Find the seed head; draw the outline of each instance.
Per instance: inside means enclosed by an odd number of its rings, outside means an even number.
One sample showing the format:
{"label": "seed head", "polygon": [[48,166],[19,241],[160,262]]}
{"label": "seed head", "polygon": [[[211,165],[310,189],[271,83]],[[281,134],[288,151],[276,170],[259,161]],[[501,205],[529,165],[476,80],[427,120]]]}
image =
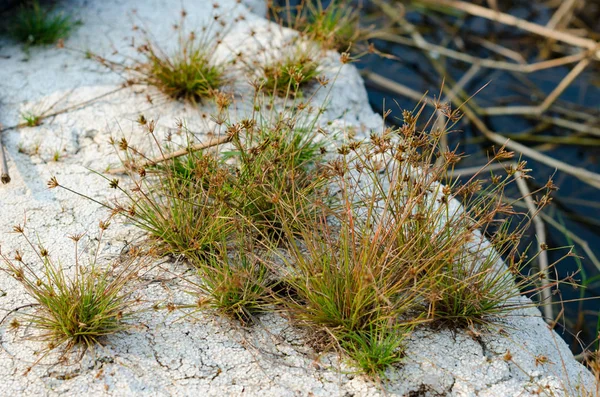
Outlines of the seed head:
{"label": "seed head", "polygon": [[77,233],[79,234],[74,234],[66,236],[75,242],[77,242],[83,237],[85,233]]}
{"label": "seed head", "polygon": [[109,221],[105,221],[101,220],[100,222],[99,220],[99,228],[102,230],[106,230],[110,226],[110,222]]}
{"label": "seed head", "polygon": [[48,182],[47,183],[48,188],[52,189],[57,187],[60,186],[55,176],[52,176]]}

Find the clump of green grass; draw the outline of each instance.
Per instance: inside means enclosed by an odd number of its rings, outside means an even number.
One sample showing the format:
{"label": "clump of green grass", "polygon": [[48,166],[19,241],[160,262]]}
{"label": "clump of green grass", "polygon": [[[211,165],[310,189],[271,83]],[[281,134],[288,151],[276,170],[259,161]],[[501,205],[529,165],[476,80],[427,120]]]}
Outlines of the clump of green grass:
{"label": "clump of green grass", "polygon": [[149,42],[139,48],[140,53],[145,57],[145,61],[139,69],[144,73],[146,83],[155,86],[172,98],[187,100],[193,102],[199,102],[214,95],[214,92],[221,88],[226,82],[225,73],[225,64],[215,61],[214,54],[217,41],[207,34],[199,36],[192,32],[185,36],[181,33],[179,39],[179,48],[171,54],[165,53],[157,46]]}
{"label": "clump of green grass", "polygon": [[[395,142],[390,134],[371,138],[375,147],[366,157],[359,156],[361,173],[377,167],[370,159],[378,154],[390,159],[381,177],[370,176],[376,194],[361,192],[360,196],[380,201],[383,209],[372,214],[389,216],[393,224],[401,225],[401,229],[396,235],[396,243],[407,263],[420,264],[425,271],[416,271],[418,276],[427,280],[428,285],[423,296],[428,306],[427,311],[430,319],[462,327],[491,322],[495,316],[504,315],[525,305],[520,298],[524,294],[535,295],[545,288],[556,286],[556,282],[540,286],[541,273],[530,271],[526,276],[523,271],[535,258],[526,259],[521,242],[524,234],[529,230],[532,220],[550,201],[549,195],[553,187],[551,179],[545,186],[526,195],[511,199],[507,198],[506,190],[520,179],[527,178],[526,162],[512,160],[514,154],[502,148],[496,150],[482,169],[463,183],[454,175],[454,167],[461,160],[457,150],[440,150],[440,140],[460,118],[459,112],[437,102],[437,107],[447,120],[440,131],[428,126],[436,125],[436,118],[432,116],[421,126],[417,126],[421,112],[403,111],[404,126],[390,133],[402,139]],[[483,170],[495,163],[505,164],[505,174],[492,174],[486,178]],[[534,198],[537,205],[534,210],[515,211],[515,206]],[[483,236],[489,237],[490,245]]]}
{"label": "clump of green grass", "polygon": [[[166,50],[145,30],[134,25],[134,30],[140,31],[142,44],[136,47],[139,56],[127,57],[128,61],[124,62],[113,61],[87,50],[82,54],[87,58],[91,58],[110,69],[120,73],[124,72],[128,74],[127,84],[143,84],[155,87],[171,98],[184,100],[195,104],[214,97],[229,83],[227,68],[231,62],[217,59],[217,48],[221,41],[227,26],[218,13],[213,12],[211,22],[197,30],[187,30],[186,25],[187,12],[182,9],[180,21],[173,25],[177,33],[177,44],[174,49]],[[152,103],[152,99],[148,95],[148,100]],[[235,18],[234,24],[240,19]]]}
{"label": "clump of green grass", "polygon": [[[127,197],[124,201],[115,203],[111,208],[112,212],[121,214],[135,225],[150,234],[163,254],[182,255],[195,264],[199,263],[234,231],[234,213],[223,199],[230,177],[227,170],[220,166],[219,161],[213,154],[200,151],[190,151],[188,155],[180,158],[173,158],[153,166],[129,169],[128,173],[134,183],[131,189],[120,186],[117,180],[110,180],[111,186],[121,191]],[[112,142],[125,154],[123,161],[128,164],[140,153],[130,146],[124,138],[118,142]],[[161,153],[167,149],[161,146],[154,134],[154,122],[142,121],[142,125],[155,140]]]}
{"label": "clump of green grass", "polygon": [[279,56],[274,60],[260,66],[260,75],[259,77],[262,81],[262,88],[268,94],[283,97],[302,95],[303,90],[312,83],[316,82],[318,77],[320,76],[318,55],[308,42],[304,47],[301,42],[291,47],[282,49],[283,56]]}
{"label": "clump of green grass", "polygon": [[323,141],[317,141],[316,117],[307,123],[296,116],[285,113],[275,114],[272,119],[264,120],[255,118],[243,120],[228,127],[234,149],[226,157],[235,156],[235,163],[231,185],[230,204],[242,215],[262,234],[266,236],[275,237],[280,234],[284,218],[300,220],[309,214],[311,206],[310,201],[318,194],[324,183],[318,164],[322,158]]}
{"label": "clump of green grass", "polygon": [[[535,211],[518,213],[513,209],[519,199],[508,201],[504,190],[518,178],[524,178],[527,172],[524,162],[506,164],[506,175],[491,175],[489,188],[479,173],[462,185],[452,173],[461,156],[455,151],[439,150],[441,139],[460,118],[458,113],[441,104],[436,104],[446,119],[442,128],[428,128],[439,124],[434,115],[417,127],[420,112],[404,111],[404,125],[398,129],[387,129],[381,134],[372,134],[368,142],[351,142],[337,150],[341,157],[330,162],[331,182],[339,192],[337,207],[328,206],[320,212],[324,215],[316,222],[306,222],[299,232],[293,232],[284,224],[289,255],[280,259],[286,263],[284,279],[291,292],[283,302],[295,320],[320,334],[325,329],[331,344],[341,347],[365,372],[381,374],[386,366],[398,362],[402,348],[402,338],[416,323],[437,322],[460,328],[493,322],[494,318],[527,305],[521,298],[524,294],[534,294],[557,283],[539,285],[540,273],[521,271],[530,264],[520,252],[520,242],[533,217],[548,203],[552,182],[521,199],[542,193]],[[491,156],[490,163],[512,159],[513,154],[501,148]],[[485,242],[483,235],[489,236],[491,244]]]}
{"label": "clump of green grass", "polygon": [[41,116],[29,111],[21,113],[21,117],[23,120],[26,126],[31,127],[35,127],[40,125],[42,121],[41,120]]}
{"label": "clump of green grass", "polygon": [[375,324],[371,328],[361,331],[349,332],[341,338],[341,346],[354,361],[359,368],[367,374],[374,375],[383,375],[388,368],[401,363],[404,353],[405,336],[410,332],[410,327],[391,327],[386,324]]}
{"label": "clump of green grass", "polygon": [[359,25],[359,10],[348,0],[331,1],[325,6],[322,0],[302,0],[299,5],[293,6],[288,5],[281,7],[271,4],[269,11],[271,17],[281,24],[292,28],[301,32],[302,36],[311,41],[316,42],[324,49],[332,49],[342,52],[349,51],[357,42],[366,40],[370,33]]}
{"label": "clump of green grass", "polygon": [[273,282],[270,272],[256,256],[254,242],[244,235],[238,235],[233,245],[225,241],[202,262],[197,263],[198,273],[201,281],[194,284],[201,296],[197,304],[201,307],[210,307],[245,324],[252,323],[255,316],[267,310],[267,306],[271,303],[269,297]]}
{"label": "clump of green grass", "polygon": [[315,1],[306,1],[295,24],[297,28],[304,32],[310,39],[320,43],[324,48],[333,49],[340,51],[348,51],[350,47],[360,39],[363,33],[359,25],[359,11],[353,7],[348,1],[332,1],[325,8],[320,0]]}
{"label": "clump of green grass", "polygon": [[[91,348],[99,342],[101,338],[130,328],[129,320],[133,313],[134,299],[132,295],[136,288],[130,288],[129,284],[136,279],[139,268],[136,258],[131,258],[113,268],[102,269],[98,267],[97,256],[88,264],[81,264],[77,244],[83,235],[77,235],[69,237],[75,242],[75,270],[73,274],[66,272],[63,266],[52,259],[47,249],[41,246],[36,247],[25,234],[24,227],[15,226],[15,231],[21,234],[39,259],[41,270],[37,270],[23,259],[22,255],[18,250],[13,260],[2,253],[2,258],[7,266],[7,270],[23,287],[36,304],[36,313],[25,315],[32,326],[40,332],[39,339],[48,343],[49,350],[63,346],[66,351],[76,347]],[[108,223],[101,223],[100,241],[104,229],[108,227]]]}
{"label": "clump of green grass", "polygon": [[284,281],[292,292],[282,302],[298,323],[327,336],[329,346],[340,346],[364,372],[375,375],[382,373],[388,365],[400,361],[402,341],[412,326],[412,320],[403,320],[402,316],[417,304],[419,285],[406,271],[402,262],[398,260],[390,235],[383,230],[373,230],[366,228],[354,230],[355,215],[350,208],[350,215],[343,221],[340,230],[330,230],[325,218],[315,224],[308,224],[298,233],[286,228],[290,259],[281,258],[286,264],[286,274]]}
{"label": "clump of green grass", "polygon": [[43,8],[37,0],[34,0],[22,6],[18,10],[10,27],[10,32],[13,37],[29,46],[44,45],[48,45],[53,44],[67,37],[78,23],[71,18],[70,16],[52,12]]}

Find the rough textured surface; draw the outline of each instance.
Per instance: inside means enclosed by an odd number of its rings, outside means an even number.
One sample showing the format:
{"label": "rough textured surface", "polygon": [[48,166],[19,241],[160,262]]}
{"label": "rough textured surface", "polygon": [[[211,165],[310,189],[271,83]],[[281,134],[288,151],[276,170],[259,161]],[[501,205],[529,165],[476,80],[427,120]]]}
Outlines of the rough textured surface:
{"label": "rough textured surface", "polygon": [[[25,375],[26,369],[39,358],[40,343],[26,339],[33,331],[23,326],[14,331],[7,325],[16,314],[12,312],[0,326],[0,395],[260,395],[264,396],[329,395],[493,396],[565,395],[565,389],[576,395],[579,384],[595,391],[591,375],[573,359],[563,340],[547,328],[536,309],[521,310],[480,335],[442,330],[420,329],[410,336],[405,363],[388,371],[389,381],[381,385],[354,373],[350,365],[332,354],[319,354],[308,347],[301,333],[278,315],[263,315],[261,323],[246,329],[206,312],[187,313],[151,310],[152,303],[190,303],[189,285],[166,272],[156,272],[157,281],[150,283],[140,292],[142,311],[138,325],[130,331],[108,338],[105,345],[79,359],[58,365],[55,354],[44,358]],[[104,210],[94,203],[62,190],[48,190],[45,182],[54,174],[62,183],[102,201],[115,194],[99,176],[89,171],[117,164],[117,158],[107,142],[110,135],[124,135],[141,145],[146,139],[133,122],[140,113],[157,120],[162,134],[182,118],[193,131],[213,132],[214,126],[202,116],[204,112],[165,98],[153,89],[135,86],[110,94],[87,106],[46,120],[42,126],[7,131],[2,138],[8,153],[12,183],[0,187],[0,240],[3,252],[12,252],[22,245],[18,236],[8,232],[26,217],[29,233],[37,233],[52,254],[68,265],[74,250],[67,235],[88,230],[87,243],[92,248],[97,222],[107,216]],[[28,56],[16,44],[0,39],[0,122],[6,126],[17,124],[20,112],[32,109],[42,111],[53,105],[55,110],[82,102],[117,89],[123,78],[84,58],[81,52],[50,48],[32,49]],[[174,36],[171,26],[181,11],[166,0],[90,1],[66,3],[84,23],[66,43],[68,48],[109,55],[114,47],[126,54],[132,35],[131,20],[140,21],[162,41],[167,42]],[[382,120],[369,107],[362,81],[353,66],[340,67],[333,52],[321,65],[332,79],[337,75],[332,88],[319,91],[313,99],[316,104],[328,103],[323,122],[331,121],[329,128],[352,126],[359,136],[382,128]],[[225,58],[242,51],[247,57],[293,33],[272,25],[233,1],[219,2],[228,20],[244,14],[246,20],[233,27],[218,52]],[[141,236],[131,225],[113,224],[100,250],[103,258],[112,258]],[[18,283],[4,273],[0,274],[0,317],[29,302]],[[199,26],[211,18],[211,3],[198,0],[185,5],[191,21]],[[167,263],[162,266],[174,273],[184,273],[184,267]],[[243,79],[237,77],[235,85],[236,92],[244,92]],[[253,7],[264,12],[264,3],[257,1]],[[154,98],[152,104],[145,98],[148,93]],[[60,161],[52,161],[57,151]],[[505,361],[507,351],[513,360]]]}

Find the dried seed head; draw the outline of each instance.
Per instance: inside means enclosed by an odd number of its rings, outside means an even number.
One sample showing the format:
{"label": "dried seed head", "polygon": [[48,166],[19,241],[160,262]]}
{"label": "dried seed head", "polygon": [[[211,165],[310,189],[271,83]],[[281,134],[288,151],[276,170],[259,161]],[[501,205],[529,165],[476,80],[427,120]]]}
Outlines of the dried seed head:
{"label": "dried seed head", "polygon": [[17,225],[13,226],[13,231],[16,233],[22,233],[20,234],[24,233],[24,227],[19,224],[20,225]]}
{"label": "dried seed head", "polygon": [[350,153],[350,148],[346,145],[343,145],[337,149],[338,154],[343,155],[341,156],[345,156]]}
{"label": "dried seed head", "polygon": [[67,237],[76,242],[80,241],[81,239],[85,234],[86,233],[77,233],[79,234],[68,235]]}
{"label": "dried seed head", "polygon": [[57,177],[52,176],[48,182],[47,183],[48,188],[52,189],[57,187],[60,186],[56,178]]}
{"label": "dried seed head", "polygon": [[99,228],[102,230],[106,230],[110,226],[110,222],[109,221],[105,221],[101,220],[100,222],[99,220]]}
{"label": "dried seed head", "polygon": [[330,81],[327,77],[323,76],[318,76],[317,78],[317,82],[322,86],[324,87],[328,85]]}
{"label": "dried seed head", "polygon": [[126,138],[123,137],[119,142],[119,148],[124,151],[128,149],[128,143],[126,139]]}
{"label": "dried seed head", "polygon": [[226,109],[230,106],[231,102],[231,96],[220,91],[215,91],[214,93],[215,101],[220,112],[221,111],[225,109]]}

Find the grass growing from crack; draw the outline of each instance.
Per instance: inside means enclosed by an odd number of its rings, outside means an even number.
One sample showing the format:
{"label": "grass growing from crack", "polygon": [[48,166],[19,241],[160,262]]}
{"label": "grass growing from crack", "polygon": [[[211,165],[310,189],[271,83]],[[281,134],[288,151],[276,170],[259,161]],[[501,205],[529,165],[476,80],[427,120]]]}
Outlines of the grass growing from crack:
{"label": "grass growing from crack", "polygon": [[135,25],[134,30],[141,30],[143,43],[137,47],[138,56],[132,58],[127,56],[130,62],[124,63],[112,61],[102,56],[97,55],[88,50],[84,52],[85,57],[93,59],[105,66],[120,73],[125,71],[130,76],[128,82],[153,86],[157,88],[171,98],[184,100],[195,104],[212,97],[228,83],[227,70],[228,62],[219,60],[217,56],[217,48],[227,27],[218,13],[212,13],[211,22],[200,28],[199,32],[186,29],[187,12],[182,9],[180,21],[173,26],[177,31],[177,46],[173,49],[165,49],[154,39],[150,33]]}
{"label": "grass growing from crack", "polygon": [[[369,142],[351,142],[339,148],[340,157],[329,164],[334,190],[339,191],[339,209],[326,208],[321,212],[329,216],[306,223],[299,233],[294,233],[284,224],[289,255],[280,258],[285,264],[284,279],[291,293],[281,301],[297,322],[320,334],[326,334],[329,345],[341,347],[364,372],[381,375],[386,367],[401,360],[402,338],[417,324],[428,322],[444,323],[455,328],[489,324],[497,317],[529,305],[520,298],[525,294],[536,295],[542,288],[555,287],[556,283],[540,287],[540,272],[523,273],[523,269],[532,263],[519,250],[523,234],[528,230],[531,220],[550,200],[548,194],[553,188],[552,181],[530,195],[538,195],[534,212],[517,213],[512,206],[516,200],[507,200],[505,189],[518,178],[526,178],[527,171],[525,162],[507,163],[504,175],[491,175],[490,187],[484,187],[484,180],[480,172],[462,185],[454,176],[453,170],[460,157],[456,151],[439,150],[440,140],[460,118],[459,113],[438,102],[438,109],[447,119],[440,130],[438,121],[433,115],[417,128],[420,112],[404,111],[404,126],[371,135]],[[501,147],[492,155],[488,164],[512,159],[513,155]]]}
{"label": "grass growing from crack", "polygon": [[262,88],[268,94],[282,97],[295,96],[301,96],[304,89],[312,83],[316,82],[318,77],[320,76],[318,54],[316,50],[308,43],[291,43],[289,46],[282,49],[282,54],[278,54],[274,59],[260,66],[260,73],[259,77],[262,81]]}
{"label": "grass growing from crack", "polygon": [[23,112],[22,114],[21,112],[21,117],[26,125],[29,127],[35,127],[40,125],[41,123],[41,116],[38,115],[32,112]]}
{"label": "grass growing from crack", "polygon": [[222,87],[225,82],[225,67],[223,63],[216,62],[214,58],[215,47],[212,41],[206,35],[198,37],[192,32],[185,36],[180,34],[178,50],[169,55],[155,45],[149,42],[140,47],[140,53],[146,58],[146,62],[139,70],[145,74],[145,79],[148,84],[155,86],[172,98],[198,102],[213,95],[214,91]]}
{"label": "grass growing from crack", "polygon": [[269,297],[273,282],[270,272],[258,258],[253,239],[243,233],[239,232],[233,243],[225,241],[203,261],[196,263],[201,282],[193,283],[200,296],[198,306],[212,308],[245,324],[252,323],[255,315],[266,311],[270,301]]}
{"label": "grass growing from crack", "polygon": [[[318,130],[316,126],[318,115],[307,122],[295,115],[285,112],[271,115],[270,119],[264,119],[257,113],[254,118],[243,120],[239,123],[231,124],[228,128],[234,150],[227,153],[226,157],[235,156],[234,177],[231,182],[230,204],[243,216],[264,236],[276,237],[280,232],[285,218],[292,218],[301,222],[301,218],[310,212],[310,200],[305,198],[314,196],[323,185],[318,164],[322,156],[323,142],[318,140]],[[290,186],[295,186],[295,191],[290,190]]]}
{"label": "grass growing from crack", "polygon": [[[21,234],[31,249],[35,252],[42,268],[38,271],[24,260],[21,253],[17,251],[14,260],[2,253],[2,258],[7,266],[7,270],[25,289],[27,293],[35,302],[36,310],[34,314],[26,315],[30,324],[40,332],[38,338],[47,343],[49,351],[62,346],[68,351],[75,347],[92,348],[104,337],[127,329],[130,325],[128,321],[132,314],[133,299],[132,294],[135,289],[129,287],[130,281],[135,280],[140,269],[136,258],[129,259],[115,268],[100,269],[97,263],[97,254],[89,264],[80,263],[77,244],[83,235],[77,235],[69,237],[75,242],[75,270],[73,274],[64,270],[63,265],[54,261],[47,250],[43,246],[36,247],[26,235],[23,226],[15,226],[15,231]],[[101,230],[99,240],[108,224],[101,222]]]}
{"label": "grass growing from crack", "polygon": [[319,43],[322,48],[336,50],[340,52],[349,51],[357,42],[366,40],[369,32],[362,28],[359,23],[359,9],[346,0],[332,1],[327,4],[320,0],[302,0],[299,5],[279,7],[270,4],[270,16],[282,25],[288,26],[298,31],[308,40]]}
{"label": "grass growing from crack", "polygon": [[418,287],[412,277],[408,277],[396,260],[389,235],[380,235],[368,229],[353,230],[354,213],[341,226],[341,230],[327,230],[326,220],[313,224],[309,224],[299,233],[302,243],[295,242],[298,234],[286,229],[291,259],[282,258],[286,265],[285,282],[293,292],[281,302],[298,322],[326,336],[327,344],[341,347],[368,374],[379,374],[387,365],[400,361],[400,353],[398,349],[411,326],[411,321],[402,321],[401,316],[414,305],[414,300],[418,298]]}
{"label": "grass growing from crack", "polygon": [[37,0],[33,1],[20,7],[15,16],[10,28],[10,33],[18,40],[28,46],[47,45],[53,44],[62,39],[66,38],[77,24],[70,16],[52,12],[43,8]]}
{"label": "grass growing from crack", "polygon": [[[233,218],[234,213],[223,200],[229,175],[225,169],[220,168],[218,159],[209,153],[205,154],[200,151],[192,151],[183,158],[174,158],[163,162],[155,166],[130,170],[129,175],[133,181],[134,186],[131,190],[120,187],[114,179],[110,185],[126,195],[126,202],[117,202],[111,209],[116,213],[120,213],[141,229],[149,233],[164,254],[182,255],[195,264],[200,262],[231,234],[234,228]],[[118,142],[114,142],[129,161],[139,153],[123,139]],[[160,151],[165,150],[160,144],[154,133],[155,125],[153,121],[147,122],[142,117],[141,125],[154,139]]]}

